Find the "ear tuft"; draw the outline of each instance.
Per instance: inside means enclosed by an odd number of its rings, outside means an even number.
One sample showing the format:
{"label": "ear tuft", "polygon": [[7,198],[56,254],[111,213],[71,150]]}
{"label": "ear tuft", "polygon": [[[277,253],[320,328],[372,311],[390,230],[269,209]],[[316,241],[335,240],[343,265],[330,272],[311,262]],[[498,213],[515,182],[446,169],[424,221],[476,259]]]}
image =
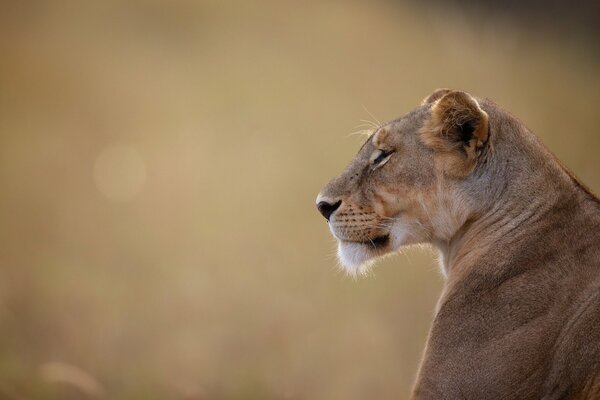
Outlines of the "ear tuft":
{"label": "ear tuft", "polygon": [[421,139],[438,153],[438,159],[444,159],[448,164],[445,168],[449,175],[457,177],[468,175],[474,168],[483,148],[487,143],[489,132],[488,114],[482,110],[478,102],[470,95],[461,91],[448,91],[434,100],[430,110],[429,118],[425,122],[421,130]]}
{"label": "ear tuft", "polygon": [[453,90],[445,88],[440,88],[438,89],[437,89],[431,94],[427,97],[420,103],[423,105],[430,104],[434,102],[445,95]]}

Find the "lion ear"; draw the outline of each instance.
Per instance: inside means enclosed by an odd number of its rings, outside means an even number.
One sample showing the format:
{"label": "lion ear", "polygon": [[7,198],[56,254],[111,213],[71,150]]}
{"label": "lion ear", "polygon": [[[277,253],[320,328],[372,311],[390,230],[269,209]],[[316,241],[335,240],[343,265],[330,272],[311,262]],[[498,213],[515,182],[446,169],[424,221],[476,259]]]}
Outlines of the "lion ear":
{"label": "lion ear", "polygon": [[433,101],[428,118],[421,129],[421,137],[425,144],[434,149],[440,158],[446,163],[445,169],[450,176],[463,177],[472,172],[488,140],[489,132],[489,121],[487,113],[483,111],[478,102],[470,94],[460,91],[449,91]]}
{"label": "lion ear", "polygon": [[451,89],[444,88],[441,88],[437,89],[431,94],[427,97],[420,103],[423,105],[430,104],[437,100],[446,94],[452,91]]}

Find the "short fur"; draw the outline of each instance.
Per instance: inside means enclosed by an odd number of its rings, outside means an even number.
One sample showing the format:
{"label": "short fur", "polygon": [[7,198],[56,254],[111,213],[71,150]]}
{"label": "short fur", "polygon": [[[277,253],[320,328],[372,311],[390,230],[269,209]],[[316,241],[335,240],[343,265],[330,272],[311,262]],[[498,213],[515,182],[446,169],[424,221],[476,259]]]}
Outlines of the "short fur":
{"label": "short fur", "polygon": [[408,244],[429,243],[440,250],[442,269],[446,278],[413,393],[413,399],[600,399],[600,200],[557,160],[520,121],[487,99],[476,99],[464,92],[442,89],[435,92],[412,112],[378,129],[367,141],[345,171],[324,188],[316,201],[332,204],[342,201],[329,218],[330,229],[338,241],[338,253],[342,264],[350,274],[365,272],[373,261]]}

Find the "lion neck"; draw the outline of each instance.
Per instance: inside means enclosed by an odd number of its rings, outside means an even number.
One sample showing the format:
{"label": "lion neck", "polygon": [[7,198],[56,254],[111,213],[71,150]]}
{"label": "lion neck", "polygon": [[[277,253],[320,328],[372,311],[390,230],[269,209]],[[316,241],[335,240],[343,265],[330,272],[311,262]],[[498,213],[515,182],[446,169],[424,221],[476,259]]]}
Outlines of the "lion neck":
{"label": "lion neck", "polygon": [[[535,224],[555,209],[564,208],[566,204],[575,205],[583,192],[579,186],[573,184],[573,178],[533,134],[520,127],[515,129],[514,121],[508,121],[514,123],[509,130],[498,133],[493,144],[493,156],[465,182],[459,191],[461,201],[445,202],[455,205],[450,208],[446,207],[441,214],[452,215],[444,219],[455,221],[452,231],[447,223],[431,243],[439,250],[442,273],[449,279],[457,279],[478,265],[487,256],[491,249],[500,246],[509,246],[521,237],[515,233],[534,229]],[[502,256],[494,253],[494,257]],[[455,206],[461,204],[463,208]],[[571,207],[574,211],[578,207]]]}

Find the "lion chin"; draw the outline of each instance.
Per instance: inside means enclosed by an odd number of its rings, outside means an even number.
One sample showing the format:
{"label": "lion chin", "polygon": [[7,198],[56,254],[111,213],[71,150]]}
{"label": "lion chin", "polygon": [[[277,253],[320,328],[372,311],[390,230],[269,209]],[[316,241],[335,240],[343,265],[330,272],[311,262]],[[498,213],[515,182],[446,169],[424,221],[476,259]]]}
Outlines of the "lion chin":
{"label": "lion chin", "polygon": [[342,241],[338,241],[337,255],[340,265],[347,274],[355,277],[359,275],[365,275],[369,272],[377,257],[372,251],[366,243]]}
{"label": "lion chin", "polygon": [[372,240],[365,242],[349,241],[336,238],[338,242],[337,253],[338,260],[341,267],[348,275],[354,277],[367,275],[371,270],[376,261],[399,250],[405,244],[405,239],[407,235],[406,229],[398,227],[394,227],[388,235],[374,238]]}

